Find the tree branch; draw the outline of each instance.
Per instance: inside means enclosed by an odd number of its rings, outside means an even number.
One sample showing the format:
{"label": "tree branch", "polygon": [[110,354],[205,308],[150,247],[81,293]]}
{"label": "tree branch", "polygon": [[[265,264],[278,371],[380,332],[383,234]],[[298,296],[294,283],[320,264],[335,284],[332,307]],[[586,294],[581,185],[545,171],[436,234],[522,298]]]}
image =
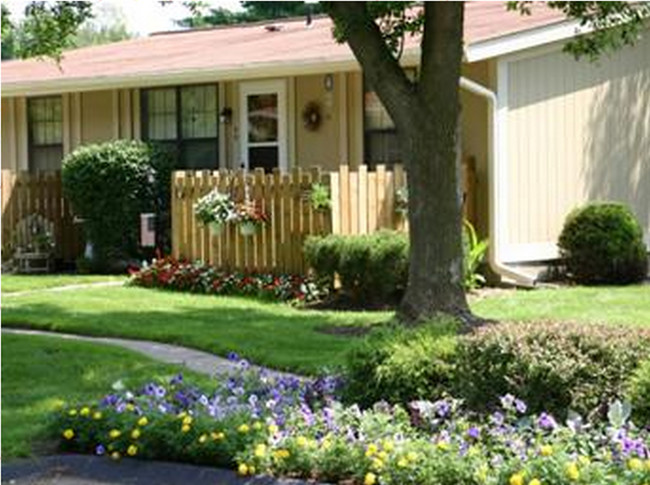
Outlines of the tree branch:
{"label": "tree branch", "polygon": [[414,87],[405,74],[398,61],[393,55],[386,43],[378,26],[373,17],[368,11],[366,2],[325,2],[325,8],[328,13],[335,23],[339,39],[347,42],[362,66],[363,72],[367,80],[379,95],[392,119],[398,124],[408,122],[403,103],[415,103],[416,99]]}

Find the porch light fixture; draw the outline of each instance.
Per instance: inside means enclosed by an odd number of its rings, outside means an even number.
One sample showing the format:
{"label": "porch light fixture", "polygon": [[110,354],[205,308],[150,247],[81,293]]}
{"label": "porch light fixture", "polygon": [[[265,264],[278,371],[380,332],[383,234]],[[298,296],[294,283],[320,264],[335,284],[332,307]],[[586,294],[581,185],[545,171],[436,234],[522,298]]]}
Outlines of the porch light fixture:
{"label": "porch light fixture", "polygon": [[228,107],[222,109],[219,115],[220,122],[223,124],[228,124],[231,122],[232,118],[232,109]]}
{"label": "porch light fixture", "polygon": [[324,78],[324,87],[327,92],[331,92],[333,90],[334,84],[334,79],[332,74],[326,74]]}

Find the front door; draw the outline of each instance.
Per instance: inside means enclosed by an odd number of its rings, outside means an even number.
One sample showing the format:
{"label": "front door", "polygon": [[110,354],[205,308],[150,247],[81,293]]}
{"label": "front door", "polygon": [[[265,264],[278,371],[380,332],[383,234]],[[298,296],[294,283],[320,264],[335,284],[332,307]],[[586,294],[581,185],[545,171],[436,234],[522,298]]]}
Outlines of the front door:
{"label": "front door", "polygon": [[240,132],[242,169],[251,170],[259,167],[270,173],[276,167],[283,171],[287,170],[287,131],[286,84],[282,79],[272,81],[248,82],[240,84]]}

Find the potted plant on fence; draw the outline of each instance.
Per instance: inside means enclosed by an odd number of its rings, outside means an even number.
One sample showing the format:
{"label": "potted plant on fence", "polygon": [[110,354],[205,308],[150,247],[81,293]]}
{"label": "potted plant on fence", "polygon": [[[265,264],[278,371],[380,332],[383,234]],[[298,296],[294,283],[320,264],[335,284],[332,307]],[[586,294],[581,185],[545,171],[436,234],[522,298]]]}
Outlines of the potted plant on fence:
{"label": "potted plant on fence", "polygon": [[235,216],[242,236],[249,237],[255,234],[258,228],[267,222],[267,216],[261,208],[254,203],[249,201],[236,205]]}
{"label": "potted plant on fence", "polygon": [[225,224],[229,221],[235,219],[235,205],[230,196],[219,192],[215,189],[204,196],[200,198],[194,206],[194,213],[198,220],[203,224],[209,226],[210,232],[214,235],[219,235],[223,230]]}

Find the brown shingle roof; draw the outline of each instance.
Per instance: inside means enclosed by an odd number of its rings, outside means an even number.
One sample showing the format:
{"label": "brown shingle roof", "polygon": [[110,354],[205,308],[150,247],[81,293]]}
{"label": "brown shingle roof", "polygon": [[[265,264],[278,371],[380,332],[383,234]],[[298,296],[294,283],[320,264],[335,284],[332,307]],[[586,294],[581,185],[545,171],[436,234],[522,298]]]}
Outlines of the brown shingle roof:
{"label": "brown shingle roof", "polygon": [[[133,83],[160,83],[162,79],[181,73],[209,73],[216,79],[220,73],[232,77],[257,69],[261,76],[264,69],[285,66],[287,70],[300,65],[319,66],[326,70],[336,63],[355,62],[348,45],[336,43],[332,37],[332,23],[328,17],[314,19],[311,28],[306,28],[304,20],[279,21],[282,30],[270,32],[261,25],[254,25],[162,34],[103,45],[67,51],[59,69],[52,61],[22,60],[2,62],[2,89],[49,85],[54,89],[69,87],[76,82],[89,81],[95,86],[132,78]],[[523,16],[516,12],[507,12],[503,2],[475,1],[466,3],[465,42],[469,45],[562,21],[562,14],[537,4],[532,16]],[[418,39],[408,38],[406,51],[417,49]]]}

